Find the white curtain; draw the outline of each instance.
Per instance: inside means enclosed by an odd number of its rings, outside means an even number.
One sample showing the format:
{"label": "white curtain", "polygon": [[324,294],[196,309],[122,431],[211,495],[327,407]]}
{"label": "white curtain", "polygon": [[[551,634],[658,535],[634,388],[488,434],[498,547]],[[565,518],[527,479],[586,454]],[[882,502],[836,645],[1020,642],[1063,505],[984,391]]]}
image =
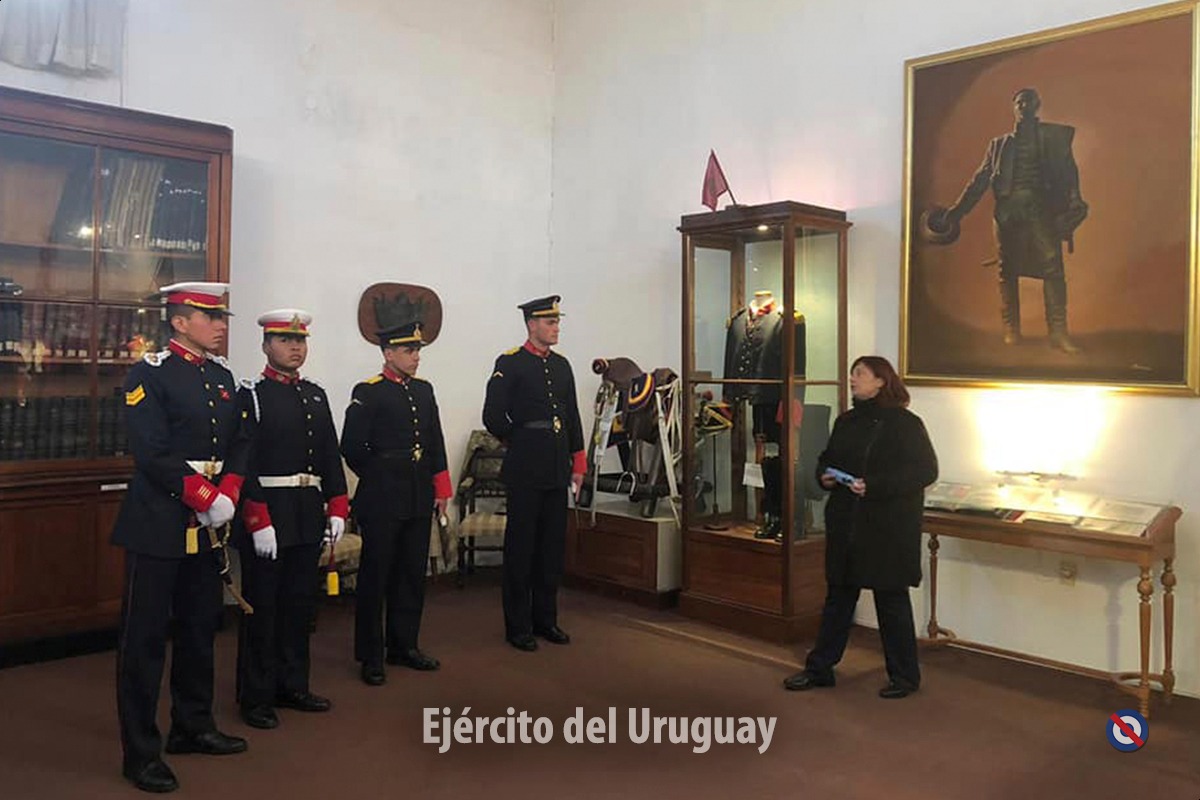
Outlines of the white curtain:
{"label": "white curtain", "polygon": [[0,5],[0,60],[25,68],[58,71],[80,74],[109,75],[119,73],[128,0],[1,0]]}

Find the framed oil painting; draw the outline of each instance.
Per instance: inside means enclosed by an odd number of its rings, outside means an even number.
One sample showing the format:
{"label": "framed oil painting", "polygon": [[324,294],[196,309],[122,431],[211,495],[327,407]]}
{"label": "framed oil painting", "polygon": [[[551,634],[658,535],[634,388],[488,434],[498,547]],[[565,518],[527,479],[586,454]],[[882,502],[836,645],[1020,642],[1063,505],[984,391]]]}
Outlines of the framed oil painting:
{"label": "framed oil painting", "polygon": [[904,171],[901,362],[903,378],[913,384],[990,385],[1039,382],[1096,384],[1152,393],[1197,394],[1197,140],[1197,2],[1161,6],[906,62],[906,154]]}

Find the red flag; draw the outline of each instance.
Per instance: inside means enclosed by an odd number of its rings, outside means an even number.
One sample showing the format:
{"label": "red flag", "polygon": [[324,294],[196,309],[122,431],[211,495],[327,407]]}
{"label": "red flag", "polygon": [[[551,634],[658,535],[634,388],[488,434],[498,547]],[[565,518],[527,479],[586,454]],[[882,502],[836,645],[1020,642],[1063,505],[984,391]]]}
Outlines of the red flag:
{"label": "red flag", "polygon": [[702,204],[709,207],[711,211],[716,211],[718,198],[729,190],[725,176],[714,151],[710,150],[710,154],[704,178],[702,193]]}

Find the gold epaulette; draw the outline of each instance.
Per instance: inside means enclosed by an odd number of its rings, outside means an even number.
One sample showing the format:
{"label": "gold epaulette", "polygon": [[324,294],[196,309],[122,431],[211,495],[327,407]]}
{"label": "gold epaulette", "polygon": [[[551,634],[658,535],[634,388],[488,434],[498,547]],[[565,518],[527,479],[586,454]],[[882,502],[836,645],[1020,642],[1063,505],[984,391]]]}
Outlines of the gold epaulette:
{"label": "gold epaulette", "polygon": [[794,311],[794,321],[800,323],[806,323],[805,317],[804,317],[803,313],[797,310],[798,311]]}
{"label": "gold epaulette", "polygon": [[504,351],[502,355],[509,356],[514,355],[519,352],[523,348],[520,346],[518,346]]}
{"label": "gold epaulette", "polygon": [[374,384],[379,382],[384,379],[382,374],[376,374],[365,380],[364,383],[369,384]]}

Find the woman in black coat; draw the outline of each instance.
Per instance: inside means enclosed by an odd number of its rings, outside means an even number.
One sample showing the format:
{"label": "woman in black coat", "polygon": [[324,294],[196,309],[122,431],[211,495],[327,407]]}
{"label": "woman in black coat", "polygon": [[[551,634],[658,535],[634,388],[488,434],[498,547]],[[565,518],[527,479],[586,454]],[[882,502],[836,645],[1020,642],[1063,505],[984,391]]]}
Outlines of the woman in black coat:
{"label": "woman in black coat", "polygon": [[[816,645],[807,656],[805,669],[784,681],[787,690],[804,690],[835,685],[834,667],[843,657],[861,588],[873,590],[889,682],[879,696],[890,699],[902,698],[919,688],[920,676],[909,587],[919,586],[921,578],[920,553],[924,489],[937,479],[937,459],[922,420],[906,409],[910,395],[890,363],[880,356],[862,356],[853,363],[850,379],[854,407],[837,418],[826,449],[818,459],[817,474],[822,486],[832,491],[825,510],[827,595]],[[845,472],[841,483],[830,470]]]}

